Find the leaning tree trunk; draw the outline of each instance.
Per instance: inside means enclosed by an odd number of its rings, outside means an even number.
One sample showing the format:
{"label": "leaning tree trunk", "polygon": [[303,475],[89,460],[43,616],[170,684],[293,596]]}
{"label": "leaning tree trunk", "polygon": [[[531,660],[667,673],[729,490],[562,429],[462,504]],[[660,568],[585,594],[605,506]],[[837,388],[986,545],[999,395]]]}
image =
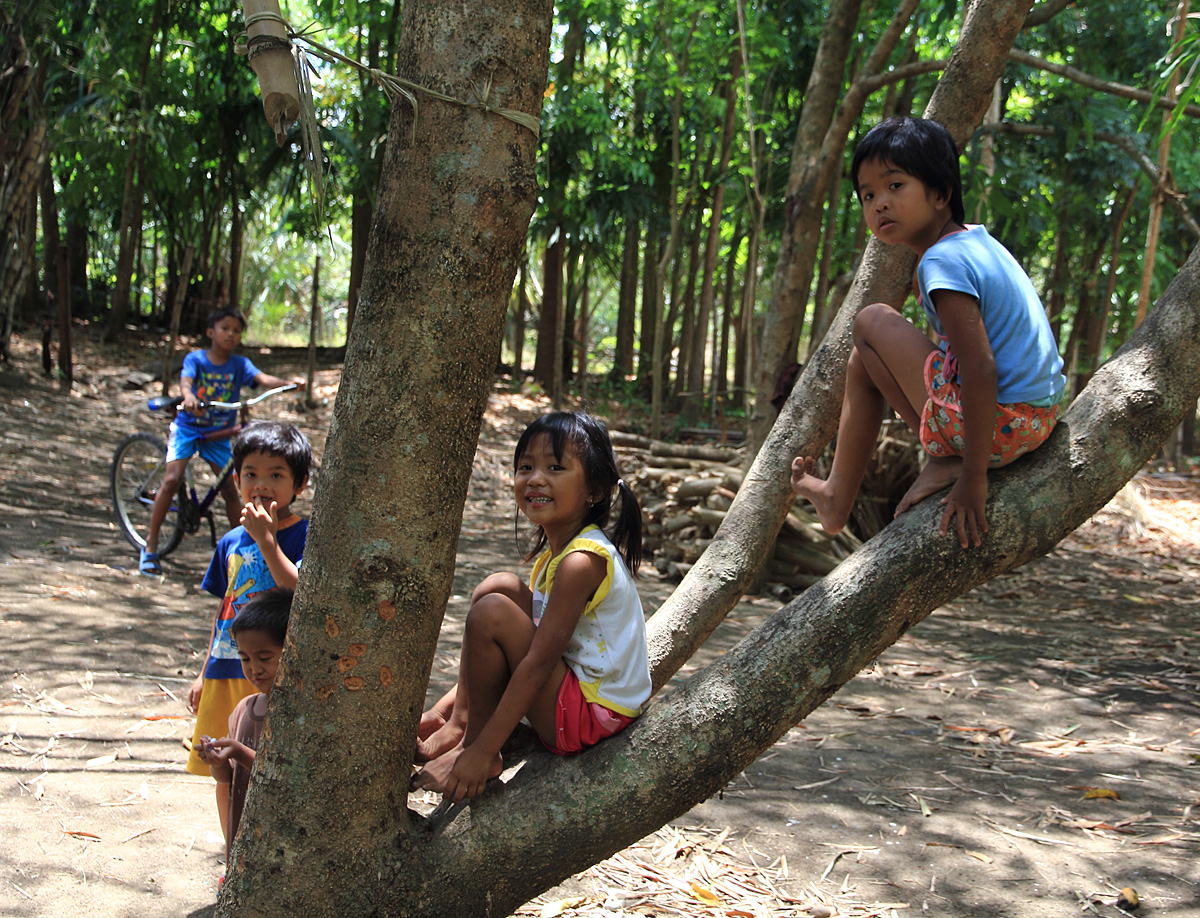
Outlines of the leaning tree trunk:
{"label": "leaning tree trunk", "polygon": [[[415,736],[455,562],[455,548],[479,426],[497,359],[506,305],[537,196],[534,129],[476,107],[423,96],[415,125],[412,109],[398,104],[394,110],[363,285],[323,462],[300,584],[252,790],[218,907],[219,915],[373,915],[404,876],[424,868],[397,860],[397,843],[416,843],[421,825],[404,807]],[[492,105],[538,117],[545,87],[552,6],[547,0],[513,0],[472,7],[469,21],[456,5],[408,0],[397,72],[416,84],[470,102],[474,88],[489,84]],[[405,908],[439,911],[438,897],[410,900]]]}
{"label": "leaning tree trunk", "polygon": [[[816,86],[814,103],[806,102],[793,147],[785,209],[785,219],[770,302],[764,324],[755,398],[748,426],[748,462],[754,458],[772,424],[775,412],[771,400],[780,371],[796,360],[820,240],[824,199],[830,186],[839,181],[845,142],[869,95],[869,85],[880,74],[917,7],[917,0],[900,0],[891,21],[847,91],[841,94],[840,69],[819,79],[816,69],[809,85],[811,93]],[[845,59],[849,36],[841,33],[854,27],[853,19],[835,29],[832,12],[818,51],[818,62],[828,53],[831,62]],[[847,17],[859,4],[853,0],[837,10],[838,17]],[[836,112],[830,106],[841,96]]]}

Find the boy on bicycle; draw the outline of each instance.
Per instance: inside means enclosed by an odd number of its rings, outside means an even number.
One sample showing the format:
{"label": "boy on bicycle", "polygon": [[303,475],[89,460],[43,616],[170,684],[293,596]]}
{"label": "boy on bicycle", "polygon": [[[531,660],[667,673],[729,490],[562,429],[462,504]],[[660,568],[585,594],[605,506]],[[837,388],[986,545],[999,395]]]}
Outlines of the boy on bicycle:
{"label": "boy on bicycle", "polygon": [[[208,316],[206,333],[211,342],[207,349],[192,351],[185,357],[180,382],[183,404],[170,428],[164,477],[155,497],[145,547],[140,551],[139,572],[146,575],[161,575],[158,547],[159,534],[174,498],[184,481],[188,462],[197,452],[218,472],[231,457],[230,437],[205,438],[213,433],[237,425],[237,411],[204,408],[205,402],[238,402],[240,389],[245,386],[270,388],[289,384],[288,381],[261,371],[246,357],[235,354],[246,326],[246,320],[237,308],[226,306],[213,310]],[[238,526],[243,505],[236,485],[230,477],[220,488],[230,525]],[[293,381],[303,390],[304,381]]]}

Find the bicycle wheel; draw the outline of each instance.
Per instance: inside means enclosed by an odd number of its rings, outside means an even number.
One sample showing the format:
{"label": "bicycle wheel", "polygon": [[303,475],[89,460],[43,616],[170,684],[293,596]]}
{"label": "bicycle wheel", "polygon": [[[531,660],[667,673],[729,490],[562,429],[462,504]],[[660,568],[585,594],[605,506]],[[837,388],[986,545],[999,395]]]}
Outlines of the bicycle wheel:
{"label": "bicycle wheel", "polygon": [[[110,486],[117,522],[128,541],[139,549],[145,548],[154,499],[165,472],[166,447],[162,440],[150,434],[136,433],[125,438],[118,446],[113,457],[110,476]],[[174,500],[160,531],[158,555],[165,556],[178,546],[184,534],[180,523],[177,505]]]}

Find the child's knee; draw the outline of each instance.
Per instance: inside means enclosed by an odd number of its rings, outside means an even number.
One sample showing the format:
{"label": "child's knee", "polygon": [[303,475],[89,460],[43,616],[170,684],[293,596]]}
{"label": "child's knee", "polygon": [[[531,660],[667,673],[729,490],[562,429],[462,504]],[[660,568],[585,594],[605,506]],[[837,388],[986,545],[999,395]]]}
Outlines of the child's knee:
{"label": "child's knee", "polygon": [[527,588],[516,574],[509,572],[498,572],[489,575],[476,587],[472,594],[472,605],[488,594],[500,594],[518,602],[520,597]]}
{"label": "child's knee", "polygon": [[508,631],[527,623],[532,630],[532,622],[517,601],[502,592],[492,591],[474,598],[466,618],[465,627],[467,635],[473,637],[482,637],[490,634],[497,630]]}
{"label": "child's knee", "polygon": [[863,307],[856,316],[853,329],[853,337],[856,343],[862,343],[869,342],[878,335],[884,323],[892,320],[897,314],[895,309],[885,303],[875,303]]}

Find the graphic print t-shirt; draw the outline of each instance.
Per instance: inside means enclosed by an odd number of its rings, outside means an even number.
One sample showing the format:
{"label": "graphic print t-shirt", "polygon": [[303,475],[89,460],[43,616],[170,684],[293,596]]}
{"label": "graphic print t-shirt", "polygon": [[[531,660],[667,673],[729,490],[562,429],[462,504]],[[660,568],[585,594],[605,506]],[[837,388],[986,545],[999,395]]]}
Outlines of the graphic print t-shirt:
{"label": "graphic print t-shirt", "polygon": [[[239,525],[220,539],[201,586],[206,591],[222,599],[209,656],[209,662],[204,674],[205,679],[243,679],[242,666],[230,628],[238,611],[254,596],[278,587],[254,539]],[[285,556],[298,566],[301,560],[309,521],[302,520],[278,532],[277,540]]]}
{"label": "graphic print t-shirt", "polygon": [[[224,364],[215,365],[208,359],[206,350],[191,351],[185,358],[180,376],[193,379],[193,391],[201,402],[237,402],[242,387],[251,385],[260,371],[249,359],[241,355],[232,355]],[[237,411],[206,409],[198,417],[188,412],[178,412],[176,423],[195,430],[213,430],[231,426],[237,423]]]}

